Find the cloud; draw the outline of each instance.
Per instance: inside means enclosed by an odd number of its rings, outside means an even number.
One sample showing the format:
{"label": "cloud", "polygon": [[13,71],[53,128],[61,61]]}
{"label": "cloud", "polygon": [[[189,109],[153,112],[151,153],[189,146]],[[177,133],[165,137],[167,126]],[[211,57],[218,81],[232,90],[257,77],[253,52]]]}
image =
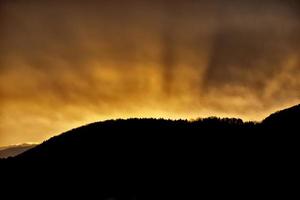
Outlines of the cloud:
{"label": "cloud", "polygon": [[291,0],[283,1],[223,1],[219,0],[211,1],[114,1],[88,1],[84,3],[77,1],[1,1],[0,6],[1,16],[0,25],[5,28],[0,30],[0,106],[0,144],[7,144],[27,142],[38,142],[62,131],[91,121],[122,117],[146,117],[193,118],[212,115],[242,117],[246,119],[260,120],[273,110],[299,102],[300,58],[300,29],[299,2]]}

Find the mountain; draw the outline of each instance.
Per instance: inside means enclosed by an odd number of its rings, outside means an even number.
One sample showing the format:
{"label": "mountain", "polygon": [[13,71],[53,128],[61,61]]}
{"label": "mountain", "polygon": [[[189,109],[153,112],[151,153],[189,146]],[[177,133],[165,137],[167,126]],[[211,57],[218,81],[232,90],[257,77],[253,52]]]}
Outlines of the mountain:
{"label": "mountain", "polygon": [[[224,131],[246,131],[252,128],[254,124],[247,124],[238,119],[227,119],[209,118],[191,122],[186,120],[143,119],[111,120],[91,124],[74,129],[54,137],[15,157],[0,161],[0,167],[7,168],[1,171],[13,171],[16,180],[33,180],[34,184],[28,185],[29,190],[42,187],[42,191],[49,187],[44,186],[54,182],[55,189],[43,191],[47,194],[67,194],[75,197],[82,195],[87,199],[123,199],[134,200],[138,194],[145,193],[154,195],[152,187],[147,185],[163,176],[165,181],[160,181],[153,187],[162,187],[164,183],[170,186],[169,181],[183,178],[181,171],[185,171],[188,177],[198,175],[191,173],[201,168],[216,169],[216,165],[210,163],[219,156],[214,146],[224,146],[224,140],[215,138],[213,141],[208,139],[208,135]],[[211,156],[214,151],[217,156]],[[208,148],[210,153],[207,153]]]}
{"label": "mountain", "polygon": [[[197,134],[201,137],[205,137],[211,134],[230,131],[232,133],[254,133],[264,132],[264,128],[291,128],[297,127],[300,122],[300,104],[277,112],[272,114],[260,123],[248,122],[244,122],[240,119],[232,118],[220,118],[212,117],[193,121],[183,120],[146,119],[109,120],[90,124],[74,129],[52,138],[37,146],[31,145],[24,145],[12,147],[5,150],[7,152],[18,153],[24,150],[29,150],[15,157],[15,159],[33,159],[36,161],[40,159],[45,161],[54,159],[72,159],[74,155],[78,160],[78,156],[85,158],[93,156],[94,157],[101,155],[106,158],[107,152],[120,157],[125,151],[131,151],[131,148],[136,148],[140,144],[135,142],[136,139],[145,139],[148,137],[149,142],[157,136],[161,140],[175,140],[180,138],[185,139],[182,134]],[[124,152],[114,152],[122,148]],[[152,143],[158,145],[159,141]],[[172,145],[168,141],[167,145]]]}
{"label": "mountain", "polygon": [[[260,123],[244,122],[240,119],[230,118],[219,119],[214,117],[192,121],[184,120],[145,119],[111,120],[89,124],[66,132],[52,138],[17,156],[0,161],[0,166],[13,170],[19,179],[28,180],[34,180],[34,186],[30,185],[33,189],[43,184],[55,183],[55,190],[50,191],[55,194],[61,192],[76,197],[81,194],[87,199],[136,199],[138,195],[145,195],[151,199],[157,199],[156,191],[163,191],[167,196],[160,199],[174,199],[169,196],[171,194],[182,199],[192,198],[194,194],[199,195],[199,190],[208,192],[211,185],[220,184],[209,195],[213,194],[216,189],[221,193],[227,192],[233,189],[233,193],[240,191],[245,194],[253,193],[252,186],[264,188],[266,184],[272,186],[281,178],[277,175],[280,163],[289,164],[297,145],[292,144],[294,140],[290,138],[286,140],[283,136],[289,132],[290,125],[295,133],[299,132],[298,122],[300,116],[299,105],[288,109],[274,113]],[[263,177],[268,181],[258,181]]]}
{"label": "mountain", "polygon": [[260,123],[248,122],[244,122],[240,119],[232,118],[220,118],[212,117],[193,121],[183,120],[145,119],[110,120],[89,124],[66,132],[60,135],[56,136],[17,156],[10,160],[31,160],[35,162],[55,162],[59,159],[61,163],[68,162],[78,162],[82,160],[95,160],[95,158],[108,163],[120,164],[125,157],[129,160],[134,160],[136,155],[136,149],[140,149],[145,153],[149,151],[163,153],[167,149],[173,149],[175,153],[178,148],[175,144],[185,148],[184,151],[194,146],[186,144],[192,144],[201,143],[201,140],[190,140],[193,138],[209,138],[217,134],[222,133],[221,138],[225,136],[229,138],[236,134],[235,139],[239,137],[244,136],[260,134],[260,137],[264,137],[265,129],[273,129],[277,131],[279,127],[286,130],[290,128],[298,128],[300,117],[300,105],[295,106],[272,114]]}
{"label": "mountain", "polygon": [[13,145],[4,147],[0,147],[0,158],[4,158],[13,157],[22,153],[36,146],[36,144],[23,144],[19,145]]}
{"label": "mountain", "polygon": [[[220,119],[211,117],[213,118],[201,119],[194,121],[181,120],[145,119],[109,120],[107,121],[94,123],[74,129],[52,138],[16,157],[16,160],[30,159],[36,160],[48,161],[60,159],[64,162],[67,160],[72,161],[80,159],[86,159],[90,157],[96,158],[100,157],[110,162],[110,157],[114,157],[121,158],[126,155],[135,155],[135,148],[146,148],[146,145],[152,145],[148,149],[152,149],[155,144],[156,150],[163,148],[163,144],[172,145],[171,140],[177,141],[187,139],[181,134],[202,134],[204,137],[210,133],[229,131],[236,133],[242,132],[246,133],[255,129],[255,123],[244,123],[241,119],[229,118]],[[130,156],[125,156],[129,159]]]}

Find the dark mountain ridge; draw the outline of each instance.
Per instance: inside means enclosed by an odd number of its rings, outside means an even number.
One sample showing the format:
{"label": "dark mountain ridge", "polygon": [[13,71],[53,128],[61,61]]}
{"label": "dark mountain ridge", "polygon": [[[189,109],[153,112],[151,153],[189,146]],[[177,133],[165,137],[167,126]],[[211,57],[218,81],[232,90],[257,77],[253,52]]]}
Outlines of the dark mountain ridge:
{"label": "dark mountain ridge", "polygon": [[[154,195],[162,187],[166,193],[166,185],[172,188],[169,192],[186,199],[187,192],[179,192],[189,190],[195,186],[190,179],[205,181],[205,185],[202,189],[214,184],[216,180],[234,180],[239,183],[241,175],[244,180],[258,180],[262,175],[273,181],[274,166],[278,166],[277,161],[287,164],[296,147],[284,138],[282,134],[299,133],[300,110],[299,105],[273,114],[260,123],[244,122],[240,119],[230,118],[221,119],[213,117],[191,121],[183,120],[143,119],[111,120],[89,124],[66,132],[54,137],[31,149],[15,157],[1,160],[0,166],[7,166],[22,178],[35,180],[35,184],[53,181],[67,192],[76,196],[84,193],[85,198],[90,195],[105,199],[112,197],[116,199],[134,199],[141,194]],[[235,190],[244,190],[241,184],[235,184]],[[222,185],[229,185],[224,181]],[[67,190],[66,185],[72,189]],[[283,153],[289,150],[289,154]]]}
{"label": "dark mountain ridge", "polygon": [[213,117],[191,121],[185,120],[146,119],[127,119],[109,120],[101,122],[97,122],[80,127],[66,132],[60,135],[54,137],[21,154],[9,160],[32,160],[36,161],[40,160],[47,161],[59,159],[70,159],[79,156],[84,159],[90,157],[97,157],[97,155],[103,155],[105,158],[105,152],[113,153],[117,149],[130,150],[130,148],[144,148],[145,146],[138,147],[142,141],[147,141],[147,144],[157,144],[165,142],[165,145],[173,145],[165,140],[175,140],[182,142],[184,141],[194,143],[188,139],[195,136],[200,137],[209,138],[214,135],[222,133],[219,137],[222,138],[226,133],[226,137],[231,137],[229,133],[234,135],[234,137],[246,137],[261,134],[260,137],[263,137],[265,130],[272,129],[278,131],[278,127],[287,130],[290,128],[297,128],[300,121],[300,105],[297,105],[272,114],[260,123],[252,122],[244,122],[240,119],[234,118],[219,118]]}

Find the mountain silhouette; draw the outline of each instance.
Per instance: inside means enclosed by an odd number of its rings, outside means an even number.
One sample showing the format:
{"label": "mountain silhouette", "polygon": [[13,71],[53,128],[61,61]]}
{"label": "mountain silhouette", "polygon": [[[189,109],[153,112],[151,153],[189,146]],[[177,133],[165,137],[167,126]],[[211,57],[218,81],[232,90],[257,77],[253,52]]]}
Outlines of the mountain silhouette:
{"label": "mountain silhouette", "polygon": [[[282,150],[277,151],[278,137],[283,144],[282,133],[292,127],[294,131],[299,132],[300,109],[299,105],[274,113],[260,123],[252,122],[244,122],[240,119],[232,118],[219,118],[213,117],[191,121],[185,120],[146,119],[109,120],[90,124],[66,132],[54,137],[19,155],[0,161],[0,166],[7,166],[24,179],[34,179],[36,183],[53,181],[67,192],[75,196],[84,193],[85,197],[91,195],[100,199],[137,199],[138,191],[148,195],[153,195],[162,188],[165,193],[170,194],[175,192],[177,196],[187,199],[187,193],[182,191],[190,190],[195,185],[190,185],[192,179],[196,181],[204,181],[205,185],[200,187],[204,189],[214,183],[216,179],[224,180],[223,185],[227,185],[226,180],[234,180],[240,182],[239,178],[254,181],[262,175],[261,166],[267,166],[263,176],[267,176],[271,181],[274,171],[270,164],[283,158],[287,159],[293,154],[282,154]],[[234,188],[241,191],[245,190],[241,184],[235,184]],[[67,191],[66,186],[67,184],[71,189]],[[279,131],[281,136],[276,136]],[[166,190],[169,186],[172,190]],[[167,197],[163,199],[171,199]]]}
{"label": "mountain silhouette", "polygon": [[[272,114],[260,123],[248,122],[244,122],[240,119],[234,118],[221,118],[213,117],[191,121],[183,120],[146,119],[111,120],[89,124],[69,131],[54,137],[30,150],[23,153],[15,158],[16,160],[33,159],[36,161],[40,159],[44,161],[61,158],[62,159],[70,159],[74,155],[77,160],[78,155],[84,158],[92,156],[97,158],[97,155],[101,155],[105,158],[109,159],[106,152],[108,151],[115,156],[121,158],[125,152],[132,155],[138,144],[134,141],[139,138],[145,138],[149,134],[154,135],[159,134],[161,139],[165,139],[172,135],[174,140],[179,134],[199,134],[205,136],[210,133],[222,132],[241,133],[252,133],[265,131],[263,128],[285,128],[296,127],[300,122],[300,104],[290,108],[279,111]],[[124,152],[114,152],[122,148]]]}
{"label": "mountain silhouette", "polygon": [[4,158],[13,157],[22,153],[36,146],[36,144],[23,144],[19,145],[14,145],[3,147],[0,148],[0,158]]}
{"label": "mountain silhouette", "polygon": [[[300,118],[300,105],[295,106],[279,111],[272,114],[260,123],[250,122],[244,122],[240,119],[234,118],[221,118],[213,117],[195,120],[194,121],[182,120],[148,119],[139,119],[135,118],[125,120],[121,119],[115,120],[109,120],[90,124],[68,131],[60,135],[56,136],[17,156],[13,160],[21,160],[32,159],[36,161],[40,160],[47,161],[59,159],[72,159],[74,154],[77,160],[79,155],[83,158],[92,157],[96,157],[101,154],[103,158],[107,158],[107,152],[121,158],[126,153],[132,153],[137,146],[136,139],[144,139],[149,136],[149,140],[154,139],[148,135],[150,134],[153,136],[159,135],[159,138],[164,139],[168,138],[177,139],[178,134],[182,136],[181,134],[196,134],[206,136],[211,133],[225,132],[229,131],[232,133],[256,133],[264,131],[264,128],[287,128],[299,126]],[[114,152],[118,149],[123,149],[123,152]]]}

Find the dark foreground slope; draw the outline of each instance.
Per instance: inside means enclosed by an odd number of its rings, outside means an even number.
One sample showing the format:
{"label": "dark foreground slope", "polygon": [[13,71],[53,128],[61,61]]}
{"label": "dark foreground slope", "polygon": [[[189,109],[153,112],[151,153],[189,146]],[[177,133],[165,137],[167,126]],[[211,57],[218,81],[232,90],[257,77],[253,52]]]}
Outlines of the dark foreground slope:
{"label": "dark foreground slope", "polygon": [[[209,118],[191,122],[183,120],[176,121],[159,119],[142,119],[112,120],[90,124],[67,132],[52,138],[38,146],[15,157],[1,161],[0,165],[7,166],[15,170],[14,173],[26,179],[32,179],[37,183],[42,183],[54,181],[56,186],[56,193],[61,187],[63,192],[77,196],[78,195],[92,196],[98,199],[106,199],[112,197],[116,199],[143,199],[147,196],[157,200],[157,191],[163,191],[186,200],[190,194],[202,195],[198,191],[209,191],[218,189],[218,193],[243,192],[255,191],[267,184],[276,183],[281,178],[275,166],[279,166],[282,163],[288,164],[296,149],[285,139],[284,134],[288,134],[292,127],[294,133],[299,131],[299,123],[300,115],[299,106],[272,115],[261,123],[245,123],[239,119],[227,119]],[[173,199],[168,196],[161,199]]]}
{"label": "dark foreground slope", "polygon": [[290,108],[279,111],[272,114],[270,116],[263,120],[262,124],[267,127],[275,129],[279,128],[288,129],[295,129],[295,131],[299,130],[300,124],[300,104]]}

